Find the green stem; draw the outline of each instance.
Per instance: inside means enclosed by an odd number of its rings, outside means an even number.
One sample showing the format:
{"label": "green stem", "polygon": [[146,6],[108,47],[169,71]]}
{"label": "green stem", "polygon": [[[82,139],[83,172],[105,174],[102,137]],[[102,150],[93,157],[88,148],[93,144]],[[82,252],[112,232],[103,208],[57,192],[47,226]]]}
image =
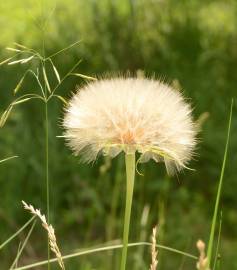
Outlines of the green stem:
{"label": "green stem", "polygon": [[17,264],[20,257],[26,245],[33,230],[36,223],[36,220],[35,220],[32,225],[28,233],[26,238],[23,243],[21,247],[18,251],[15,259],[10,268],[10,270],[15,268],[16,266],[17,268]]}
{"label": "green stem", "polygon": [[23,231],[34,219],[36,217],[34,216],[29,220],[15,233],[0,245],[0,250],[11,241]]}
{"label": "green stem", "polygon": [[[46,164],[45,162],[46,178],[46,195],[47,213],[47,222],[50,223],[50,208],[49,191],[49,147],[48,130],[48,104],[46,100],[45,105],[45,158]],[[50,251],[49,238],[48,240],[48,246],[47,250],[48,256],[48,270],[50,269]]]}
{"label": "green stem", "polygon": [[[63,261],[64,260],[80,256],[87,255],[95,253],[104,251],[111,250],[119,249],[123,247],[121,244],[118,244],[116,245],[101,247],[96,248],[82,251],[80,251],[63,256],[62,257]],[[191,254],[175,249],[161,245],[156,245],[157,248],[166,250],[178,254],[183,255],[195,260],[199,260],[197,259],[199,258]],[[42,261],[16,268],[13,270],[21,270],[30,269],[44,265],[48,264],[48,260],[44,260],[46,261]],[[145,246],[152,246],[152,243],[146,242],[139,242],[135,243],[132,243],[128,244],[128,247]],[[54,258],[50,260],[50,263],[56,262],[59,260],[56,258]]]}
{"label": "green stem", "polygon": [[125,155],[126,173],[126,183],[127,183],[126,187],[127,187],[126,192],[126,196],[125,217],[124,223],[123,240],[123,247],[122,252],[121,265],[120,270],[125,270],[126,268],[127,254],[128,241],[129,233],[130,221],[131,211],[133,196],[134,183],[135,175],[135,153],[130,153],[132,154],[127,154]]}
{"label": "green stem", "polygon": [[219,211],[220,198],[222,189],[224,174],[226,163],[228,150],[230,134],[231,125],[232,119],[233,103],[233,99],[232,98],[230,112],[229,118],[227,135],[225,148],[222,166],[220,178],[219,182],[218,187],[215,205],[211,228],[208,245],[207,255],[208,259],[208,267],[209,269],[212,261],[212,254],[214,241],[214,237],[217,219],[218,209]]}

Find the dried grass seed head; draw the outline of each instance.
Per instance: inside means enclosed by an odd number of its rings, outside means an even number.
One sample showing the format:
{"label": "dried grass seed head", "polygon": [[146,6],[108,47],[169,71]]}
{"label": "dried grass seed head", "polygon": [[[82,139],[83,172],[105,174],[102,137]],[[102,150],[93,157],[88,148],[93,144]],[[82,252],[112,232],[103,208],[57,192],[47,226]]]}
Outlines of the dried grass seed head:
{"label": "dried grass seed head", "polygon": [[65,130],[65,136],[68,144],[76,155],[80,155],[85,162],[90,162],[96,159],[99,154],[109,155],[114,157],[122,151],[127,153],[138,151],[141,155],[138,161],[145,162],[152,158],[157,162],[165,162],[168,173],[172,173],[175,169],[179,170],[186,166],[187,162],[191,159],[196,142],[195,137],[196,133],[196,129],[191,116],[191,107],[184,99],[181,93],[173,89],[169,85],[157,80],[141,78],[113,78],[109,79],[104,79],[92,82],[79,89],[70,101],[65,113],[63,123]]}

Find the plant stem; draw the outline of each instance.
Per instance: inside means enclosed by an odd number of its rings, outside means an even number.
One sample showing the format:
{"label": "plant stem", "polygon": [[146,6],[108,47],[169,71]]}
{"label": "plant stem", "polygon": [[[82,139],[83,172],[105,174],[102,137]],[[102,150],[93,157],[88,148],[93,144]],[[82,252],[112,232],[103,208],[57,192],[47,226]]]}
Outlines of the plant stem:
{"label": "plant stem", "polygon": [[126,196],[125,217],[124,223],[123,240],[123,247],[122,252],[121,265],[120,270],[125,270],[126,268],[127,254],[128,240],[129,234],[130,220],[132,203],[133,195],[134,184],[135,174],[135,153],[128,153],[130,154],[125,154],[126,174],[126,184],[127,182],[126,189]]}
{"label": "plant stem", "polygon": [[[97,248],[80,251],[63,256],[62,259],[64,260],[80,256],[91,254],[104,251],[119,249],[123,247],[120,243],[116,245],[99,247]],[[168,247],[161,245],[156,245],[157,248],[166,250],[178,254],[183,255],[195,260],[199,260],[197,259],[199,258],[191,254]],[[46,265],[48,262],[48,260],[44,260],[46,261],[42,261],[16,268],[13,270],[20,270],[31,269],[39,266]],[[135,243],[132,243],[128,244],[128,247],[145,246],[149,246],[149,248],[152,244],[153,243],[145,242],[139,242]],[[54,258],[50,260],[50,263],[56,262],[59,260],[56,258]]]}
{"label": "plant stem", "polygon": [[17,263],[26,245],[33,230],[36,223],[36,220],[35,220],[32,225],[28,233],[26,238],[23,243],[21,247],[18,251],[15,259],[10,268],[10,270],[15,268],[16,266],[17,268]]}
{"label": "plant stem", "polygon": [[230,132],[232,119],[233,104],[233,100],[232,98],[230,112],[229,118],[227,135],[225,148],[222,166],[218,187],[215,204],[213,217],[212,220],[211,229],[209,238],[207,254],[208,260],[208,267],[209,269],[212,261],[212,255],[214,239],[215,230],[216,226],[217,216],[219,208],[220,198],[222,189],[224,174],[226,163],[227,156],[229,143]]}
{"label": "plant stem", "polygon": [[11,241],[23,231],[35,218],[35,216],[34,216],[26,222],[20,229],[5,241],[0,245],[0,250]]}
{"label": "plant stem", "polygon": [[[45,105],[45,159],[46,181],[46,195],[47,213],[47,220],[49,224],[50,222],[50,208],[49,191],[49,147],[48,130],[48,104],[46,100]],[[50,253],[49,238],[48,241],[48,270],[50,269]]]}

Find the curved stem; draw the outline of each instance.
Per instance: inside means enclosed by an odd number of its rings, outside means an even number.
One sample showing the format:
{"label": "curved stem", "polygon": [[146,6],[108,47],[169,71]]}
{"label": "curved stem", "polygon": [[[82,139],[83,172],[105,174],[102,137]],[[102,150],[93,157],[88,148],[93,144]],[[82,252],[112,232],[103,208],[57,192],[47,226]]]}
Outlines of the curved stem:
{"label": "curved stem", "polygon": [[120,270],[125,270],[126,268],[127,254],[128,241],[129,233],[130,221],[131,211],[133,196],[134,183],[135,175],[135,153],[130,153],[132,154],[127,154],[125,155],[126,173],[126,184],[127,182],[126,188],[127,188],[126,192],[126,196],[125,217],[124,222],[123,241],[123,245],[121,263]]}
{"label": "curved stem", "polygon": [[[87,255],[104,251],[111,250],[119,249],[123,247],[121,244],[116,244],[118,245],[106,246],[80,251],[63,256],[62,259],[64,260],[77,257],[80,256]],[[156,247],[175,253],[186,256],[192,259],[196,260],[199,258],[191,254],[175,249],[161,245],[156,245]],[[42,261],[16,268],[13,270],[20,270],[31,269],[39,266],[46,265],[48,262],[48,260],[43,260],[45,261]],[[153,243],[145,242],[138,242],[136,243],[132,243],[128,244],[128,247],[145,246],[151,246],[152,244]],[[57,262],[58,259],[56,258],[52,258],[54,259],[50,259],[50,263]]]}

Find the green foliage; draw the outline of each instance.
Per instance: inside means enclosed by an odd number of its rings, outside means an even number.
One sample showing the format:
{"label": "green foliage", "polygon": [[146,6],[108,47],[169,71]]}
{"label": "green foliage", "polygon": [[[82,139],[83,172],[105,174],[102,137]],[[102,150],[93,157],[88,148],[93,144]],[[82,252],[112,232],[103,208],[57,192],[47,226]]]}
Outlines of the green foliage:
{"label": "green foliage", "polygon": [[[184,94],[193,100],[195,119],[206,119],[202,126],[196,160],[190,165],[196,172],[186,171],[175,179],[167,179],[162,166],[154,163],[139,166],[139,170],[145,175],[136,177],[133,208],[131,238],[134,242],[141,238],[141,229],[145,227],[147,241],[152,231],[152,227],[158,222],[162,233],[159,243],[194,253],[196,239],[201,238],[208,240],[217,180],[219,175],[226,135],[226,126],[230,97],[236,97],[236,84],[237,60],[236,47],[237,31],[236,2],[232,0],[201,1],[195,0],[184,1],[124,0],[85,1],[81,0],[46,0],[42,1],[26,0],[0,1],[1,16],[0,57],[0,114],[9,108],[0,122],[5,126],[0,129],[0,160],[17,154],[18,158],[0,163],[0,195],[1,199],[0,212],[0,244],[26,222],[27,218],[23,213],[20,202],[23,199],[42,209],[46,214],[44,160],[44,106],[36,100],[26,100],[42,93],[37,80],[37,64],[34,58],[23,64],[7,65],[7,63],[30,58],[27,52],[20,56],[18,51],[4,50],[7,47],[25,50],[12,43],[22,44],[42,54],[42,38],[45,39],[46,76],[39,77],[45,81],[49,96],[57,88],[56,97],[65,103],[77,84],[84,83],[84,79],[93,78],[97,75],[102,76],[107,72],[143,72],[147,75],[156,75],[174,84],[179,89],[184,89]],[[123,202],[125,187],[124,166],[122,156],[118,160],[100,159],[93,165],[81,165],[65,146],[63,138],[57,138],[63,133],[60,124],[63,112],[62,103],[52,99],[48,107],[50,188],[51,208],[51,223],[55,225],[58,239],[64,255],[74,249],[89,247],[119,238],[122,234]],[[222,193],[221,208],[223,212],[221,246],[221,269],[235,269],[237,265],[235,253],[237,232],[236,193],[237,136],[231,136],[229,154]],[[66,264],[67,269],[111,269],[111,265],[119,269],[120,250],[107,253],[84,257]],[[38,241],[42,238],[41,231],[36,228],[28,242],[30,248],[25,250],[24,258],[32,258],[36,261],[47,256],[47,249],[44,241]],[[193,261],[159,251],[159,265],[160,269],[194,269]],[[141,249],[138,258],[135,247],[128,257],[129,265],[136,265],[136,269],[143,269],[150,264],[149,248]],[[3,269],[9,267],[14,260],[21,237],[4,249],[0,256]],[[236,133],[237,124],[236,107],[233,107],[232,134]],[[146,205],[150,209],[146,224],[141,225],[142,214]],[[63,49],[80,40],[74,47],[64,51]],[[42,29],[46,30],[43,37]]]}

